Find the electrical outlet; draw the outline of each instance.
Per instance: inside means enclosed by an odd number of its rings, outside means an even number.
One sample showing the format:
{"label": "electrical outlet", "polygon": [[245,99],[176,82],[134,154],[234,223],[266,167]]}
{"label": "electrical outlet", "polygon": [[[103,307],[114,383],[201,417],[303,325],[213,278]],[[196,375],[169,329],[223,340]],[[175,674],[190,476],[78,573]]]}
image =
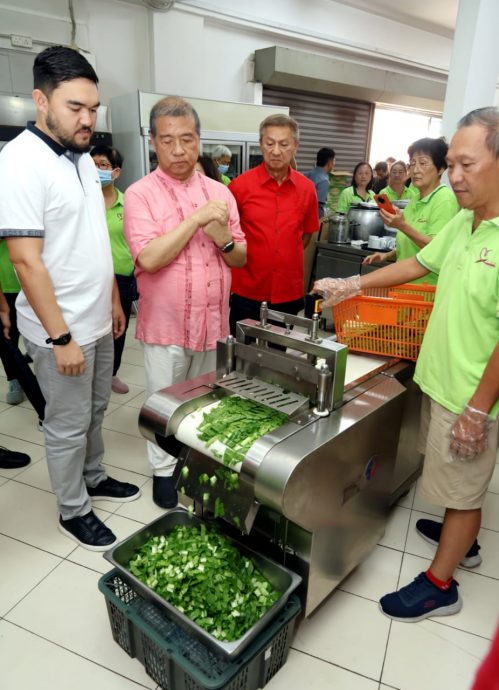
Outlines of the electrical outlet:
{"label": "electrical outlet", "polygon": [[16,47],[27,48],[32,49],[32,39],[30,36],[26,36],[13,34],[10,37],[12,46]]}

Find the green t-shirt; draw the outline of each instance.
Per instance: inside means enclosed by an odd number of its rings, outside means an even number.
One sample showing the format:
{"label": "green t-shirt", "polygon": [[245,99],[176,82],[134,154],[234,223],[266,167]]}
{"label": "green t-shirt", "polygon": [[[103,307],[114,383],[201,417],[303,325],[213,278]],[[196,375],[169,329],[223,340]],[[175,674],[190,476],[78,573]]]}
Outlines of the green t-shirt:
{"label": "green t-shirt", "polygon": [[[447,186],[442,184],[424,198],[414,198],[403,211],[404,219],[415,229],[428,236],[435,237],[444,227],[459,211],[459,205],[454,194]],[[396,243],[397,262],[417,255],[421,248],[402,232],[397,230]],[[437,276],[432,273],[423,278],[412,281],[416,283],[427,283],[437,285]]]}
{"label": "green t-shirt", "polygon": [[227,186],[232,182],[231,178],[222,173],[218,173],[220,174],[220,179],[223,184]]}
{"label": "green t-shirt", "polygon": [[373,190],[368,190],[365,199],[355,193],[353,186],[351,186],[344,189],[341,193],[338,200],[337,209],[338,212],[347,213],[351,206],[358,203],[363,202],[368,202],[373,200],[374,194]]}
{"label": "green t-shirt", "polygon": [[[438,283],[434,307],[430,318],[417,364],[414,379],[428,395],[450,411],[460,414],[475,391],[491,356],[499,340],[499,217],[483,222],[472,233],[473,211],[461,210],[435,239],[418,253],[417,260],[426,268],[438,274]],[[492,409],[493,416],[497,416],[499,409],[499,400]]]}
{"label": "green t-shirt", "polygon": [[397,194],[389,185],[380,191],[380,194],[385,194],[391,202],[392,201],[402,200],[409,199],[413,199],[419,195],[419,191],[414,188],[405,187],[400,198]]}
{"label": "green t-shirt", "polygon": [[0,241],[0,287],[4,293],[19,293],[21,289],[18,279],[12,264],[9,258],[7,244],[5,241]]}
{"label": "green t-shirt", "polygon": [[124,201],[123,194],[120,190],[116,189],[117,195],[116,201],[112,207],[106,210],[106,218],[110,239],[114,270],[115,274],[127,276],[131,275],[134,269],[134,262],[128,246],[125,239],[123,228],[123,207]]}

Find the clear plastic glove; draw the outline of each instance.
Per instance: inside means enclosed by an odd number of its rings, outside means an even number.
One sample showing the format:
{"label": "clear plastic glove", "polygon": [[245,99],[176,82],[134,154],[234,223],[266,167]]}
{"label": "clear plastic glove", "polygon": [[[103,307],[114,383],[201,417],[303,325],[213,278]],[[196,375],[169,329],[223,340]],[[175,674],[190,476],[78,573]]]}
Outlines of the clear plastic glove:
{"label": "clear plastic glove", "polygon": [[453,457],[460,460],[469,460],[485,451],[488,444],[488,433],[491,426],[492,422],[487,413],[473,407],[468,404],[456,421],[451,431],[451,439],[450,450]]}
{"label": "clear plastic glove", "polygon": [[332,307],[347,299],[357,295],[361,293],[360,280],[360,275],[355,275],[345,279],[341,278],[326,278],[320,279],[313,284],[313,292],[317,292],[323,295],[324,299],[321,307]]}

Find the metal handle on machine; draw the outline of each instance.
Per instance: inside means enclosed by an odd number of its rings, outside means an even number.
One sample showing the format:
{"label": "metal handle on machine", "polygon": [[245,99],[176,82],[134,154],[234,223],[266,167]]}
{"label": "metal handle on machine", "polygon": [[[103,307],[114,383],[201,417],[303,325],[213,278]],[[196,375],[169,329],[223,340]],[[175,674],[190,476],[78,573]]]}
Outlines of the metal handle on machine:
{"label": "metal handle on machine", "polygon": [[327,394],[331,384],[332,374],[328,366],[323,364],[320,368],[317,385],[317,404],[313,411],[317,416],[328,416],[330,411],[327,406]]}
{"label": "metal handle on machine", "polygon": [[270,319],[278,323],[284,324],[288,335],[291,331],[291,325],[297,326],[306,329],[309,334],[308,340],[320,343],[321,339],[317,337],[319,321],[319,314],[314,314],[312,319],[272,310],[268,310],[268,302],[262,302],[260,309],[260,327],[269,328],[268,320]]}
{"label": "metal handle on machine", "polygon": [[226,341],[226,355],[225,370],[227,375],[231,373],[234,369],[235,344],[235,340],[234,336],[228,334]]}
{"label": "metal handle on machine", "polygon": [[316,312],[312,317],[312,321],[311,326],[309,331],[310,337],[306,340],[319,343],[323,341],[317,336],[319,325],[319,316]]}
{"label": "metal handle on machine", "polygon": [[267,321],[268,317],[268,306],[267,302],[262,302],[260,308],[260,323],[261,327],[266,328],[268,327]]}

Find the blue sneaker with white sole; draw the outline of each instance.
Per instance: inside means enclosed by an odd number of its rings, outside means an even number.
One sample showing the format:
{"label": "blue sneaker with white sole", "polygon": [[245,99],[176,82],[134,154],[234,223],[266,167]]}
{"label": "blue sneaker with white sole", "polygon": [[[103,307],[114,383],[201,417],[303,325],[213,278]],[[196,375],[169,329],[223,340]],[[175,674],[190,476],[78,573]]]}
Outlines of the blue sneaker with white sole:
{"label": "blue sneaker with white sole", "polygon": [[[428,542],[436,546],[438,546],[440,539],[442,527],[442,523],[433,520],[425,519],[419,519],[416,523],[416,530],[421,537]],[[467,568],[473,568],[479,566],[483,562],[479,552],[481,548],[476,539],[465,556],[460,562],[460,565]]]}
{"label": "blue sneaker with white sole", "polygon": [[433,584],[424,573],[420,573],[413,582],[397,591],[386,595],[380,599],[379,606],[382,613],[396,621],[407,622],[417,622],[430,617],[452,615],[459,612],[462,607],[462,601],[459,595],[457,581],[453,580],[448,590],[444,591]]}

